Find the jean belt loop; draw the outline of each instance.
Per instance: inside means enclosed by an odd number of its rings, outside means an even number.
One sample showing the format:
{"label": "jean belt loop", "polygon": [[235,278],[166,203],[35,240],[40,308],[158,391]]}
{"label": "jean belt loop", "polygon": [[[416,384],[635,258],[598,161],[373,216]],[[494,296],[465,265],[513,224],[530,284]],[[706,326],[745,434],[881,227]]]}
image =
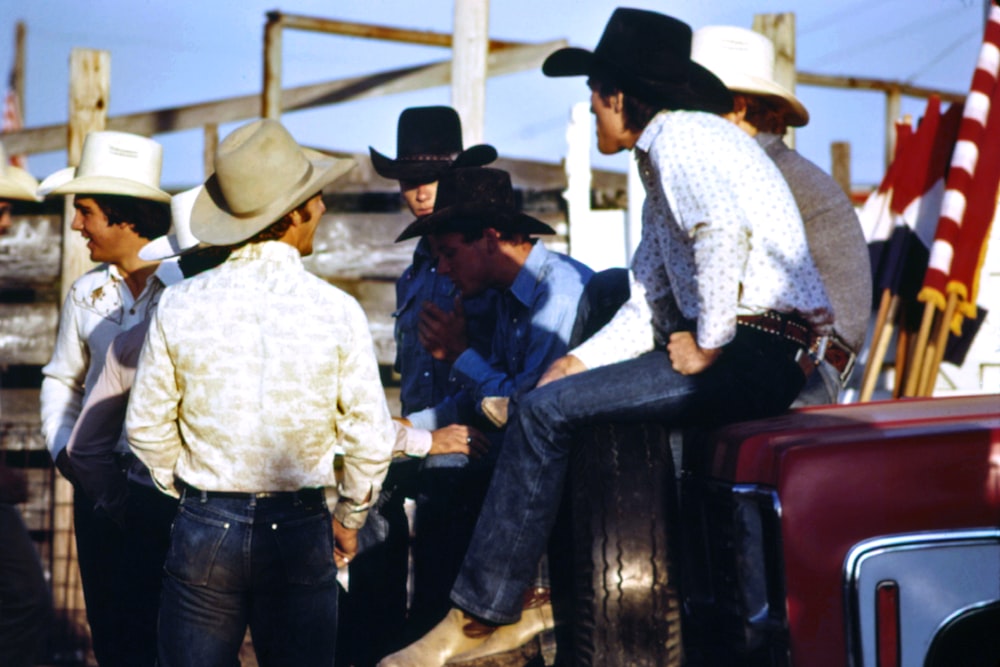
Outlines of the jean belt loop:
{"label": "jean belt loop", "polygon": [[206,504],[208,499],[208,495],[206,491],[202,490],[199,490],[199,499],[201,504]]}

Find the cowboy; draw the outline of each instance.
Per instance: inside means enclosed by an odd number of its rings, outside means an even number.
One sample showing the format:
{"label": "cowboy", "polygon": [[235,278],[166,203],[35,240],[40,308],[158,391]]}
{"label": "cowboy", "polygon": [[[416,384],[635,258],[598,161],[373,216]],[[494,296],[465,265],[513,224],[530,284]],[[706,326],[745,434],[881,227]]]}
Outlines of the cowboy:
{"label": "cowboy", "polygon": [[791,189],[803,220],[810,253],[821,275],[836,316],[832,334],[828,339],[826,354],[800,394],[793,403],[793,407],[837,402],[853,367],[853,362],[864,341],[871,309],[871,271],[868,251],[863,232],[851,201],[832,177],[784,143],[782,139],[788,127],[803,127],[810,121],[808,111],[795,95],[774,81],[774,46],[768,38],[751,30],[734,26],[707,26],[694,31],[690,58],[713,72],[733,94],[734,110],[724,115],[755,139],[777,166]]}
{"label": "cowboy", "polygon": [[[218,267],[167,289],[151,319],[125,418],[130,445],[161,490],[180,499],[165,563],[159,623],[158,665],[232,665],[249,625],[260,662],[295,665],[333,665],[337,631],[337,573],[357,552],[357,534],[387,470],[395,438],[366,317],[355,299],[305,270],[301,257],[312,253],[315,233],[325,209],[320,191],[353,168],[354,161],[334,158],[300,147],[280,123],[266,118],[241,126],[220,143],[215,156],[216,169],[193,204],[192,231],[201,242],[233,247],[229,258]],[[339,451],[343,465],[333,465]]]}
{"label": "cowboy", "polygon": [[[430,408],[407,416],[416,427],[431,428],[453,422],[465,423],[483,418],[483,401],[498,397],[508,398],[533,387],[546,368],[566,352],[582,291],[593,273],[590,268],[562,254],[550,251],[533,235],[555,233],[550,226],[518,210],[508,172],[485,167],[476,169],[453,169],[440,177],[433,214],[413,221],[397,240],[421,236],[429,238],[441,274],[451,279],[465,299],[491,288],[499,293],[496,333],[488,356],[470,347],[453,362],[451,377],[462,392]],[[451,528],[449,543],[436,545],[440,571],[435,612],[438,621],[448,610],[447,593],[459,568],[495,458],[495,447],[487,457],[471,462],[448,477],[440,473],[432,482],[446,482],[454,491],[437,490],[438,502],[453,510],[442,513]],[[540,590],[525,602],[537,622],[531,634],[552,625],[546,591]],[[545,576],[541,577],[535,589],[545,588]],[[494,438],[502,440],[502,430]]]}
{"label": "cowboy", "polygon": [[[362,549],[351,567],[350,593],[341,597],[341,627],[348,637],[339,647],[338,664],[370,665],[383,655],[403,645],[402,631],[407,618],[419,626],[427,588],[435,572],[438,537],[427,519],[428,499],[411,488],[419,470],[448,462],[451,454],[479,456],[489,441],[471,424],[450,424],[436,430],[412,429],[403,417],[396,455],[381,496],[361,534]],[[495,324],[496,296],[493,290],[469,299],[461,298],[451,281],[438,273],[427,242],[422,240],[415,246],[412,262],[397,280],[394,334],[396,353],[394,368],[400,379],[400,402],[403,415],[434,405],[458,390],[448,379],[452,360],[469,345],[488,354]],[[398,181],[403,201],[414,216],[428,215],[433,209],[439,174],[456,166],[480,166],[496,160],[497,151],[484,143],[463,150],[461,121],[456,111],[447,105],[405,108],[398,118],[396,159],[369,147],[372,166],[381,177]],[[417,520],[425,528],[417,535],[413,558],[413,606],[407,611],[410,529],[403,503],[407,495],[415,496]]]}
{"label": "cowboy", "polygon": [[[128,133],[104,131],[86,135],[79,167],[60,170],[45,180],[39,190],[47,195],[74,195],[72,228],[85,238],[91,260],[100,264],[74,281],[63,304],[53,356],[44,369],[40,395],[41,429],[51,456],[59,470],[74,482],[65,449],[80,410],[102,370],[108,346],[116,335],[141,322],[155,305],[165,286],[181,279],[178,269],[139,258],[139,250],[149,241],[166,233],[170,225],[169,194],[159,188],[163,148],[152,139]],[[95,656],[102,665],[126,664],[122,634],[118,624],[118,561],[123,537],[120,527],[104,513],[97,513],[84,492],[74,488],[74,521],[78,560]]]}
{"label": "cowboy", "polygon": [[[101,374],[89,392],[66,447],[78,487],[92,500],[96,510],[109,516],[122,527],[123,541],[120,559],[118,606],[121,612],[118,626],[128,665],[155,665],[157,640],[156,628],[163,569],[171,525],[177,509],[177,500],[159,492],[146,469],[127,448],[127,440],[121,437],[127,404],[140,352],[149,324],[148,318],[117,336],[109,347]],[[211,246],[200,247],[190,230],[190,213],[201,186],[173,196],[171,200],[171,232],[155,239],[141,249],[139,255],[143,260],[176,263],[184,277],[190,277],[224,261],[229,249]]]}
{"label": "cowboy", "polygon": [[[50,596],[38,554],[16,505],[28,501],[27,477],[24,472],[0,463],[0,542],[0,664],[12,667],[28,667],[35,664],[36,652],[44,636],[51,612]],[[38,182],[25,170],[10,164],[2,144],[0,144],[0,236],[5,235],[12,226],[11,213],[16,201],[36,202]]]}
{"label": "cowboy", "polygon": [[[691,27],[676,19],[647,10],[615,9],[594,52],[568,47],[552,53],[542,65],[546,76],[588,75],[599,150],[607,154],[634,149],[647,196],[643,212],[643,234],[631,268],[631,296],[605,327],[550,366],[534,390],[517,398],[482,511],[450,598],[455,605],[442,622],[420,640],[382,661],[382,667],[433,666],[480,646],[504,624],[518,624],[523,600],[555,521],[569,457],[577,429],[605,421],[662,421],[670,425],[709,424],[773,414],[786,409],[803,385],[810,360],[805,350],[816,336],[828,334],[833,314],[808,250],[795,202],[776,168],[752,139],[716,114],[732,109],[731,95],[714,75],[690,60]],[[777,323],[803,327],[783,336]]]}

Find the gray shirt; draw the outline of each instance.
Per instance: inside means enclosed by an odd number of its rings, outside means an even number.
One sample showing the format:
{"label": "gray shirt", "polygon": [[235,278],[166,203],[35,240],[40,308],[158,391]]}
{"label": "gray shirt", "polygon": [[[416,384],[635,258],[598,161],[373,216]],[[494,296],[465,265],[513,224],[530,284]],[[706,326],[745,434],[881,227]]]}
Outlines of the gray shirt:
{"label": "gray shirt", "polygon": [[859,220],[849,199],[833,178],[816,165],[785,145],[779,135],[760,133],[755,138],[778,167],[790,187],[803,219],[809,250],[818,269],[833,307],[835,319],[834,329],[838,336],[856,352],[861,348],[866,334],[871,311],[872,283],[869,255]]}

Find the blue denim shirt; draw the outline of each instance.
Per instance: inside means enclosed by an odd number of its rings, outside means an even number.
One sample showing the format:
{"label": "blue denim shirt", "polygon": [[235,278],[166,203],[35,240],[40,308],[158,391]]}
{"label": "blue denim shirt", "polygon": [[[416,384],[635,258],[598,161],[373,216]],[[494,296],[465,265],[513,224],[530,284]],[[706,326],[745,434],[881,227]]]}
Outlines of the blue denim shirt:
{"label": "blue denim shirt", "polygon": [[[454,300],[458,293],[451,280],[436,273],[436,262],[432,255],[426,238],[422,238],[415,249],[412,265],[407,268],[396,284],[396,304],[394,334],[396,349],[395,369],[401,376],[400,398],[403,415],[436,405],[459,390],[459,386],[449,381],[450,363],[433,359],[419,342],[417,330],[422,304],[429,301],[446,311],[454,310]],[[490,290],[482,294],[462,301],[466,317],[466,331],[471,348],[489,354],[497,316],[497,291]]]}
{"label": "blue denim shirt", "polygon": [[483,398],[489,396],[508,396],[531,389],[552,362],[566,353],[583,288],[593,273],[589,267],[567,256],[547,250],[541,242],[537,242],[511,286],[499,298],[496,332],[489,356],[471,348],[462,353],[452,366],[451,379],[463,389],[460,395],[445,399],[434,407],[408,416],[416,427],[434,429],[453,423],[464,423],[470,416],[463,405],[472,404],[477,412]]}

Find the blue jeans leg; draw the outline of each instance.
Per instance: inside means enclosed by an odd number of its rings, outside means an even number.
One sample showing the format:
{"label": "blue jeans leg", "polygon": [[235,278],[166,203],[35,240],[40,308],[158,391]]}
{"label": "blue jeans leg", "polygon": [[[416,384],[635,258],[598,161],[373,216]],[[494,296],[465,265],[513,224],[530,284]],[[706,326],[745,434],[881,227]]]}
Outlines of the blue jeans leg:
{"label": "blue jeans leg", "polygon": [[471,542],[450,598],[461,608],[490,622],[511,623],[519,619],[524,592],[533,580],[558,510],[575,431],[590,424],[612,421],[660,421],[672,426],[709,425],[776,414],[788,407],[805,379],[790,355],[788,346],[765,334],[741,332],[709,369],[698,375],[683,376],[672,369],[667,352],[658,350],[628,361],[587,371],[529,392],[520,399],[511,423]]}
{"label": "blue jeans leg", "polygon": [[277,665],[334,665],[337,617],[337,589],[330,515],[321,497],[316,503],[282,498],[251,500],[207,498],[189,495],[183,498],[174,526],[166,562],[159,628],[159,664],[163,667],[185,666],[228,667],[233,664],[246,629],[249,625],[259,663],[265,667]]}

